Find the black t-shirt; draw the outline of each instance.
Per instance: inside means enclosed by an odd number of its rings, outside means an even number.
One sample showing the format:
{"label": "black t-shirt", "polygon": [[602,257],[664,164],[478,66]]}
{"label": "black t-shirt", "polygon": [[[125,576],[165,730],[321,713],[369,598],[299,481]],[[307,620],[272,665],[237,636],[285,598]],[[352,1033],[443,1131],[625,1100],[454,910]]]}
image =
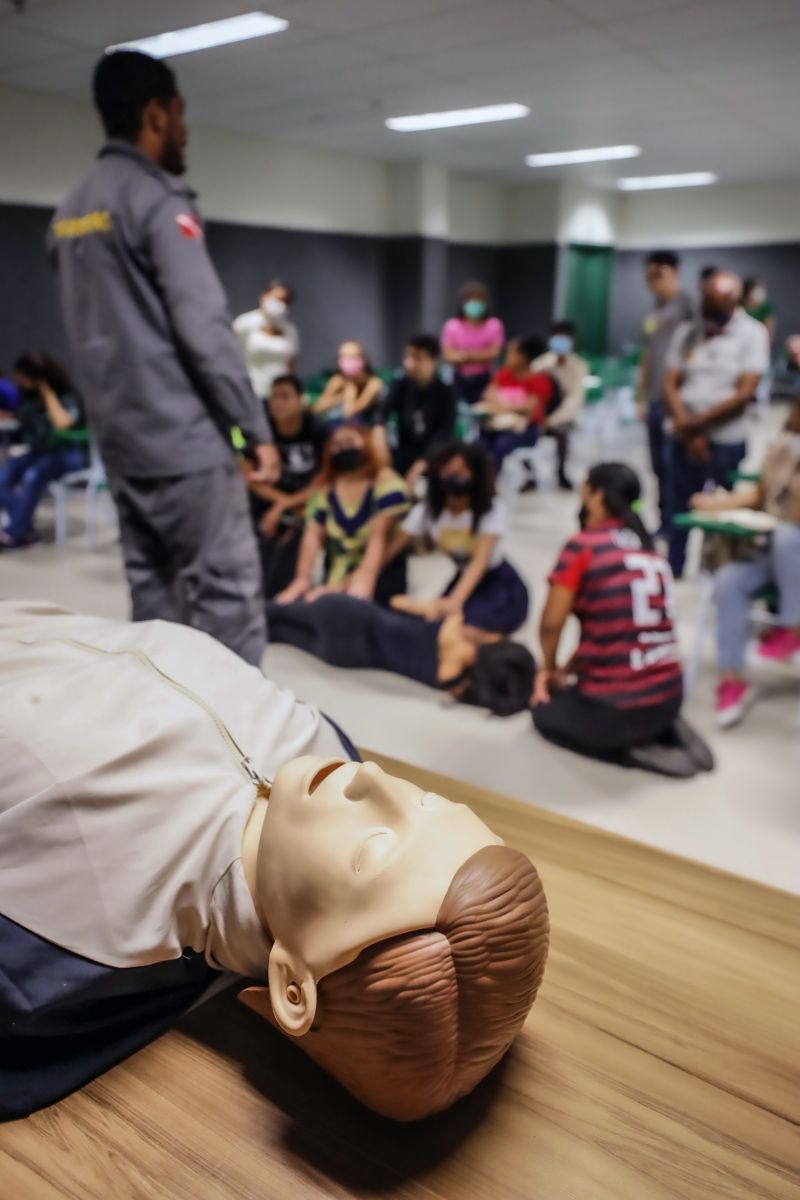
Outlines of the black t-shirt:
{"label": "black t-shirt", "polygon": [[319,420],[311,413],[306,410],[303,414],[301,428],[297,434],[290,436],[280,433],[274,423],[270,420],[270,425],[280,457],[282,466],[280,479],[276,486],[283,492],[294,494],[307,488],[319,470],[327,436],[325,428]]}
{"label": "black t-shirt", "polygon": [[422,387],[405,375],[393,383],[384,406],[384,420],[396,422],[397,444],[393,457],[395,468],[404,474],[418,460],[438,445],[446,443],[454,437],[456,414],[456,397],[452,388],[435,375],[428,387]]}

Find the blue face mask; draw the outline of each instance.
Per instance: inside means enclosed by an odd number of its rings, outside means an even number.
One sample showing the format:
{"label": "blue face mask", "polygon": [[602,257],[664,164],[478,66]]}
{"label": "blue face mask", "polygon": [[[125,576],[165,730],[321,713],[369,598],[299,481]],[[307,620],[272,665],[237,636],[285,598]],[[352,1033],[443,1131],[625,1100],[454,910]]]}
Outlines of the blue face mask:
{"label": "blue face mask", "polygon": [[564,334],[556,334],[551,336],[548,342],[549,349],[554,353],[560,356],[565,356],[571,353],[573,346],[573,340],[571,336]]}
{"label": "blue face mask", "polygon": [[478,299],[468,299],[463,305],[463,311],[465,316],[470,319],[480,319],[485,315],[486,309],[486,303]]}

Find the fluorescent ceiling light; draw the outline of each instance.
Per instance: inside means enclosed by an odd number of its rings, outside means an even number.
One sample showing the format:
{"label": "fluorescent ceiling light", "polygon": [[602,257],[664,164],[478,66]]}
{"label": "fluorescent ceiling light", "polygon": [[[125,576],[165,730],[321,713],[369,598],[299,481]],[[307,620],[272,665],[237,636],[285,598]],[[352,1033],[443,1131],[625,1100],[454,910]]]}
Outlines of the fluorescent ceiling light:
{"label": "fluorescent ceiling light", "polygon": [[639,146],[631,145],[617,145],[619,146],[598,147],[567,151],[530,154],[526,158],[526,164],[531,167],[539,167],[601,161],[638,157],[643,152]]}
{"label": "fluorescent ceiling light", "polygon": [[710,172],[692,172],[694,173],[675,174],[640,177],[619,178],[616,185],[622,190],[630,191],[700,186],[711,185],[717,181],[717,176]]}
{"label": "fluorescent ceiling light", "polygon": [[106,54],[118,50],[138,50],[160,59],[273,34],[283,31],[288,28],[289,21],[261,12],[253,12],[130,41],[107,47]]}
{"label": "fluorescent ceiling light", "polygon": [[522,118],[530,115],[530,110],[527,106],[517,103],[507,103],[467,109],[389,118],[385,123],[388,128],[396,131],[407,132],[463,126]]}

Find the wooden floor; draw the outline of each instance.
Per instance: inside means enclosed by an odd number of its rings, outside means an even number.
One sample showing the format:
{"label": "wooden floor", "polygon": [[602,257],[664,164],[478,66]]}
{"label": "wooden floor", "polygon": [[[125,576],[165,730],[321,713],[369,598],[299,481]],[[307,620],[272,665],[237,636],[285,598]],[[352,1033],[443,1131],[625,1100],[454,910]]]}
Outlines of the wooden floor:
{"label": "wooden floor", "polygon": [[507,1059],[476,1093],[448,1113],[418,1126],[395,1126],[364,1111],[286,1041],[225,992],[183,1020],[179,1027],[79,1093],[28,1120],[0,1126],[0,1200],[229,1200],[303,1200],[307,1197],[398,1197],[431,1200],[798,1200],[800,1190],[800,899],[699,866],[539,810],[386,760],[384,764],[453,798],[467,800],[508,843],[527,851],[541,872],[553,917],[551,955],[540,995],[524,1030]]}

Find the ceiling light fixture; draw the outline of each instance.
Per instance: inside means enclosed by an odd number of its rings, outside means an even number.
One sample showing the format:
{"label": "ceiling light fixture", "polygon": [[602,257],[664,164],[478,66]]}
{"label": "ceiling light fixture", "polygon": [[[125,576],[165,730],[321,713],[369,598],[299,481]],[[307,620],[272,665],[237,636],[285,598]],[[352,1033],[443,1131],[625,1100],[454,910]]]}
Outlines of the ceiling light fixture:
{"label": "ceiling light fixture", "polygon": [[524,118],[530,115],[530,108],[520,103],[505,103],[474,108],[389,118],[384,122],[389,129],[401,132],[409,132],[462,126]]}
{"label": "ceiling light fixture", "polygon": [[642,152],[641,147],[634,145],[618,145],[616,146],[598,147],[567,151],[529,154],[526,158],[526,164],[531,167],[541,167],[603,161],[638,157]]}
{"label": "ceiling light fixture", "polygon": [[107,47],[106,54],[119,50],[138,50],[160,59],[278,33],[288,29],[288,20],[257,11],[125,42]]}
{"label": "ceiling light fixture", "polygon": [[717,180],[717,176],[711,172],[695,172],[691,173],[674,174],[640,177],[633,177],[621,178],[617,180],[617,187],[622,190],[629,191],[704,186],[714,184]]}

